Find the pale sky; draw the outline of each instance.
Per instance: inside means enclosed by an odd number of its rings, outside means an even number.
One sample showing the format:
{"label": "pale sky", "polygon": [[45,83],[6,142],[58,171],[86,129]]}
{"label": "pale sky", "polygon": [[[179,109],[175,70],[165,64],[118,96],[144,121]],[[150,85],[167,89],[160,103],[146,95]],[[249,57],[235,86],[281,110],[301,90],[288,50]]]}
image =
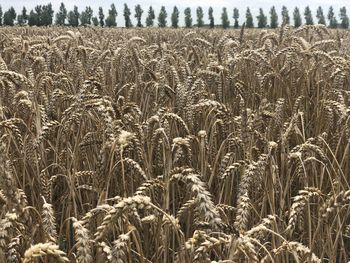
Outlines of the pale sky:
{"label": "pale sky", "polygon": [[114,2],[118,12],[118,16],[117,20],[118,26],[124,26],[123,7],[124,3],[127,3],[132,12],[133,25],[137,23],[134,17],[134,8],[136,4],[140,4],[144,10],[143,17],[144,22],[147,15],[147,11],[150,5],[155,9],[157,19],[160,6],[165,5],[168,15],[168,25],[170,25],[170,18],[174,4],[180,9],[180,21],[182,26],[184,18],[183,11],[186,7],[192,7],[192,13],[193,23],[197,22],[195,11],[196,7],[201,6],[204,10],[204,17],[206,24],[208,21],[208,6],[214,7],[215,23],[220,25],[221,21],[220,17],[223,6],[227,8],[231,24],[233,24],[233,20],[232,16],[234,7],[238,8],[240,12],[240,21],[244,21],[246,8],[249,6],[254,15],[254,22],[256,25],[256,16],[260,7],[264,9],[265,15],[269,16],[268,11],[274,4],[280,17],[281,7],[284,5],[288,7],[291,18],[293,10],[295,6],[299,7],[302,14],[308,4],[312,10],[315,22],[316,20],[316,10],[318,6],[322,6],[326,16],[329,6],[333,5],[336,15],[338,15],[340,7],[346,6],[350,16],[350,0],[295,0],[294,1],[288,0],[172,0],[136,0],[118,1],[104,0],[100,1],[92,0],[54,0],[50,1],[36,0],[0,0],[0,4],[3,10],[7,10],[12,5],[19,14],[23,6],[26,6],[28,12],[38,4],[46,4],[51,2],[55,11],[57,11],[61,2],[64,2],[68,10],[72,10],[74,5],[78,6],[80,12],[84,10],[86,6],[91,6],[94,11],[94,16],[97,15],[98,7],[102,5],[106,17],[110,6]]}

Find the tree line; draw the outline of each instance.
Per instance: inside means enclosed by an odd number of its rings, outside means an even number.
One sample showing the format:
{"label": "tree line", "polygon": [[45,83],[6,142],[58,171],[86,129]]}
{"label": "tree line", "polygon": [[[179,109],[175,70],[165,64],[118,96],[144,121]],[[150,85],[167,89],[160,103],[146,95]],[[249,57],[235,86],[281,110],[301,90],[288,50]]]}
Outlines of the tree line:
{"label": "tree line", "polygon": [[[72,27],[91,25],[103,27],[116,27],[118,13],[114,4],[112,4],[105,15],[103,8],[99,7],[96,17],[91,7],[87,6],[81,13],[75,5],[72,10],[68,11],[63,2],[61,3],[58,12],[54,15],[54,11],[51,3],[44,5],[38,5],[28,13],[27,9],[24,6],[21,13],[17,14],[14,8],[10,7],[4,14],[0,5],[0,25],[12,26],[16,25],[43,26],[49,26],[54,24],[60,26],[74,26]],[[302,17],[304,17],[305,25],[313,25],[314,23],[326,25],[332,28],[349,28],[349,18],[345,7],[340,8],[339,13],[339,22],[332,6],[330,7],[326,17],[321,6],[316,10],[316,22],[314,22],[312,11],[309,6],[305,6],[303,14],[298,7],[295,7],[292,14],[293,24],[287,7],[283,6],[281,12],[282,24],[290,24],[297,28],[303,24]],[[259,9],[259,13],[256,17],[257,25],[254,24],[254,18],[249,7],[246,9],[244,25],[248,28],[258,27],[259,28],[277,28],[279,25],[279,16],[274,5],[269,11],[270,24],[268,21],[268,17],[262,8]],[[207,11],[209,23],[204,22],[205,13],[202,7],[196,8],[196,23],[193,22],[192,11],[189,7],[184,9],[184,24],[186,28],[206,26],[212,28],[216,27],[212,6]],[[166,8],[162,6],[157,18],[158,27],[167,27],[168,23],[167,19],[168,15]],[[129,5],[124,4],[123,14],[125,22],[125,27],[129,28],[134,26],[131,19],[132,15]],[[175,5],[170,16],[171,27],[175,28],[179,28],[179,23],[180,11]],[[142,18],[144,11],[139,4],[134,7],[134,16],[136,19],[136,27],[145,27],[142,23]],[[147,12],[147,16],[145,22],[146,27],[154,27],[156,16],[155,11],[151,5]],[[231,26],[227,8],[223,7],[221,15],[221,24],[217,25],[227,29]],[[233,12],[233,28],[240,28],[240,13],[238,9],[234,7]]]}

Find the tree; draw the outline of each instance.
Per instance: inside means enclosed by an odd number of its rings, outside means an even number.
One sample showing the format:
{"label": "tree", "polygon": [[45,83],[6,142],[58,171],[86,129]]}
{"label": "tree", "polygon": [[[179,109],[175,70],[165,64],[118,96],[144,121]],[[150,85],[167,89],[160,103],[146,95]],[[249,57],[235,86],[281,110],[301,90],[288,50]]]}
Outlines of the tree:
{"label": "tree", "polygon": [[92,18],[92,24],[95,26],[99,26],[99,20],[96,16]]}
{"label": "tree", "polygon": [[191,14],[191,10],[189,7],[184,10],[185,18],[185,24],[186,28],[191,28],[192,26],[192,19]]}
{"label": "tree", "polygon": [[295,7],[293,14],[294,23],[294,27],[297,28],[301,26],[302,22],[300,11],[298,7]]}
{"label": "tree", "polygon": [[152,6],[150,6],[148,11],[148,15],[146,19],[146,26],[149,27],[153,26],[155,17],[155,14],[153,9]]}
{"label": "tree", "polygon": [[290,19],[288,10],[286,6],[282,6],[282,23],[286,25],[289,25],[290,23]]}
{"label": "tree", "polygon": [[99,16],[98,20],[99,18],[99,25],[102,27],[104,27],[105,23],[104,20],[105,16],[103,10],[103,8],[101,7],[99,7],[98,18]]}
{"label": "tree", "polygon": [[339,13],[340,19],[340,27],[345,29],[349,28],[349,17],[348,17],[346,8],[345,6],[341,8],[340,9],[340,15]]}
{"label": "tree", "polygon": [[239,10],[236,8],[234,8],[233,11],[234,24],[234,28],[238,28],[239,26]]}
{"label": "tree", "polygon": [[179,18],[179,11],[177,7],[175,6],[174,5],[173,11],[171,17],[171,23],[173,28],[178,28]]}
{"label": "tree", "polygon": [[221,21],[222,19],[222,26],[224,29],[229,28],[230,24],[230,22],[228,18],[227,9],[224,7],[222,10]]}
{"label": "tree", "polygon": [[10,26],[14,26],[14,22],[17,16],[17,15],[14,8],[11,6],[4,14],[3,21],[4,25]]}
{"label": "tree", "polygon": [[45,19],[43,6],[42,5],[39,5],[35,6],[34,10],[31,10],[28,19],[28,25],[31,26],[43,26],[45,23]]}
{"label": "tree", "polygon": [[46,5],[43,5],[42,10],[42,18],[40,19],[43,26],[47,26],[52,25],[53,21],[54,9],[53,11],[52,4],[50,3]]}
{"label": "tree", "polygon": [[39,18],[37,14],[32,10],[31,10],[29,15],[28,18],[28,25],[30,26],[34,26],[39,24]]}
{"label": "tree", "polygon": [[26,24],[28,19],[27,10],[25,7],[23,7],[22,12],[22,16],[24,24]]}
{"label": "tree", "polygon": [[[116,18],[118,14],[115,6],[112,2],[110,9],[108,11],[108,16],[105,22],[106,26],[109,27],[113,27],[117,26],[116,19]],[[130,9],[129,12],[130,14]],[[101,17],[100,18],[101,20]]]}
{"label": "tree", "polygon": [[197,15],[197,27],[202,27],[204,26],[204,22],[203,19],[204,15],[202,7],[198,7],[196,11]]}
{"label": "tree", "polygon": [[23,7],[22,12],[21,14],[17,16],[17,23],[22,26],[23,24],[24,26],[27,22],[28,18],[27,11],[25,7]]}
{"label": "tree", "polygon": [[18,15],[17,18],[17,24],[21,26],[25,24],[24,20],[22,15]]}
{"label": "tree", "polygon": [[84,25],[89,25],[91,24],[91,20],[93,15],[93,11],[89,5],[88,7],[86,7],[85,11],[82,12],[80,16],[81,25],[86,26]]}
{"label": "tree", "polygon": [[142,23],[141,22],[142,15],[144,11],[143,10],[139,4],[135,6],[135,18],[137,18],[137,27],[143,27]]}
{"label": "tree", "polygon": [[314,24],[311,10],[308,5],[305,9],[304,14],[306,25],[312,25]]}
{"label": "tree", "polygon": [[267,18],[264,13],[262,8],[260,8],[259,11],[259,15],[257,16],[258,22],[258,28],[265,28],[267,25]]}
{"label": "tree", "polygon": [[59,11],[56,15],[56,22],[55,20],[56,25],[64,25],[65,23],[65,21],[67,17],[67,10],[64,4],[65,3],[61,3],[60,8],[59,6]]}
{"label": "tree", "polygon": [[322,7],[320,5],[317,10],[317,12],[316,16],[318,20],[318,24],[321,24],[326,25],[326,23]]}
{"label": "tree", "polygon": [[270,10],[270,27],[273,28],[277,28],[278,26],[278,16],[276,11],[275,6],[271,6],[273,7]]}
{"label": "tree", "polygon": [[249,28],[253,28],[253,26],[254,28],[253,17],[249,8],[247,8],[246,15],[246,27]]}
{"label": "tree", "polygon": [[1,5],[0,8],[0,25],[1,27],[3,23],[3,19],[2,21],[3,17],[3,13]]}
{"label": "tree", "polygon": [[214,28],[215,24],[214,23],[213,8],[211,7],[209,7],[208,14],[210,23],[209,21],[209,24],[210,28]]}
{"label": "tree", "polygon": [[34,9],[34,13],[31,14],[34,16],[32,19],[32,21],[36,22],[33,24],[37,26],[42,26],[43,22],[42,20],[42,16],[43,10],[42,5],[36,5]]}
{"label": "tree", "polygon": [[124,14],[123,14],[125,21],[125,27],[128,28],[132,27],[133,26],[130,18],[131,13],[130,9],[129,9],[127,4],[125,2],[124,7]]}
{"label": "tree", "polygon": [[166,6],[162,6],[160,12],[158,16],[158,26],[162,28],[165,27],[166,27],[167,23],[166,17],[167,19],[167,13],[165,7]]}
{"label": "tree", "polygon": [[80,14],[79,13],[78,8],[79,7],[75,6],[73,7],[73,11],[69,11],[68,16],[68,24],[71,26],[75,27],[79,26],[79,18]]}
{"label": "tree", "polygon": [[[50,3],[46,5],[39,5],[35,6],[34,11],[32,9],[31,11],[28,18],[28,25],[33,26],[33,25],[40,26],[47,26],[52,25],[54,12],[51,3]],[[61,13],[58,13],[58,17],[59,15]],[[21,19],[23,19],[22,16]],[[57,16],[56,19],[57,21]]]}
{"label": "tree", "polygon": [[334,11],[332,6],[330,6],[327,18],[328,18],[329,22],[329,27],[332,28],[337,28],[338,24],[338,22],[335,16]]}

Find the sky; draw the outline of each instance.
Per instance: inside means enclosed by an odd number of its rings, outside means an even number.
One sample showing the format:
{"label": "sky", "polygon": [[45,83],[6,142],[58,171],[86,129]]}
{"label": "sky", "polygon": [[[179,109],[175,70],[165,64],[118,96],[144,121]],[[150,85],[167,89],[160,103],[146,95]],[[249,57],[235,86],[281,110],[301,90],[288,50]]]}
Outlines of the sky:
{"label": "sky", "polygon": [[[183,25],[184,17],[183,10],[187,7],[192,7],[192,12],[193,22],[195,23],[196,19],[195,10],[200,5],[204,10],[205,15],[204,17],[206,24],[208,21],[207,11],[210,6],[214,9],[215,24],[219,24],[221,21],[220,17],[223,6],[227,8],[231,24],[233,24],[232,16],[234,7],[238,8],[240,12],[240,21],[242,22],[245,18],[245,12],[247,7],[249,6],[254,16],[255,24],[256,22],[256,16],[260,7],[264,9],[265,15],[268,15],[269,10],[274,4],[280,16],[281,7],[284,5],[289,9],[290,16],[292,17],[292,12],[296,5],[299,7],[302,13],[305,7],[309,5],[312,10],[314,18],[315,20],[316,10],[318,6],[322,6],[326,16],[329,7],[332,5],[335,9],[335,13],[338,15],[340,7],[346,6],[350,15],[350,0],[285,0],[157,0],[126,0],[122,1],[102,0],[98,1],[94,0],[54,0],[50,1],[40,0],[0,0],[0,4],[3,10],[7,10],[12,5],[16,10],[19,13],[23,6],[26,6],[27,10],[32,10],[37,4],[46,4],[51,2],[55,11],[57,11],[61,2],[64,2],[68,10],[73,9],[74,5],[78,6],[79,11],[83,11],[86,6],[91,6],[94,11],[94,15],[97,15],[98,7],[102,5],[105,15],[108,14],[108,9],[112,3],[115,3],[118,13],[117,24],[124,27],[123,6],[126,2],[134,15],[134,6],[140,4],[144,10],[143,19],[143,23],[145,20],[147,15],[147,11],[150,5],[154,8],[157,16],[161,6],[165,6],[168,13],[168,25],[170,25],[170,18],[174,4],[180,9],[180,19],[181,25]],[[133,17],[133,23],[136,24],[135,18]]]}

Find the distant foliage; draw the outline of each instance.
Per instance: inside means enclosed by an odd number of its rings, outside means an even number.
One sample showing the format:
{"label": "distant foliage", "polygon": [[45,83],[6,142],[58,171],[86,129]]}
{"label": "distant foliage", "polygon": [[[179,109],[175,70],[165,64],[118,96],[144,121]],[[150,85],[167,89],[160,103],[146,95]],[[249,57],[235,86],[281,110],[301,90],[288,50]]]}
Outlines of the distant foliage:
{"label": "distant foliage", "polygon": [[59,9],[60,10],[56,13],[56,17],[55,24],[58,25],[62,26],[66,24],[65,23],[67,18],[68,13],[66,8],[64,4],[65,3],[61,3]]}
{"label": "distant foliage", "polygon": [[[25,6],[18,15],[13,7],[12,7],[4,13],[0,5],[0,25],[13,26],[17,25],[22,26],[26,25],[33,26],[49,26],[53,24],[60,26],[68,25],[74,27],[90,25],[105,27],[117,27],[117,19],[118,13],[114,2],[110,7],[106,16],[102,7],[99,7],[96,14],[89,5],[80,13],[76,5],[72,10],[68,11],[63,3],[61,3],[56,13],[53,11],[51,3],[44,5],[38,5],[34,8],[28,11]],[[281,10],[276,10],[275,6],[271,6],[266,16],[264,8],[259,8],[259,14],[253,14],[248,6],[246,10],[245,15],[244,28],[255,28],[254,15],[257,20],[256,28],[264,28],[268,27],[274,29],[280,26],[290,25],[293,18],[292,25],[297,28],[303,25],[303,19],[306,25],[314,25],[314,23],[324,25],[330,28],[341,28],[345,29],[349,28],[349,19],[346,7],[340,8],[338,16],[331,5],[326,16],[321,5],[316,10],[316,21],[314,21],[311,8],[307,5],[302,13],[298,7],[295,7],[291,16],[286,6],[282,6]],[[184,24],[179,21],[181,12],[175,5],[170,16],[169,26],[176,28],[183,26],[190,28],[194,25],[200,28],[207,26],[210,28],[215,28],[215,24],[214,11],[212,7],[208,7],[208,24],[205,20],[205,11],[200,5],[196,9],[195,18],[191,15],[192,10],[188,7],[183,10],[184,14]],[[126,28],[133,27],[132,17],[136,18],[136,27],[143,27],[145,22],[146,27],[153,27],[156,16],[153,7],[149,6],[145,20],[144,21],[143,16],[145,11],[140,4],[135,5],[133,14],[126,2],[124,5],[123,14]],[[168,27],[167,19],[168,15],[164,7],[162,7],[157,17],[157,27]],[[223,6],[221,14],[221,24],[223,28],[229,28],[231,23],[227,8]],[[233,28],[240,28],[240,10],[233,7]],[[241,33],[244,34],[244,29]],[[96,24],[96,17],[98,22]]]}
{"label": "distant foliage", "polygon": [[[108,15],[106,19],[105,24],[108,27],[113,27],[117,26],[117,24],[116,19],[118,14],[116,8],[114,4],[113,3],[108,11]],[[103,10],[101,8],[100,13],[100,23],[104,16],[103,14]]]}
{"label": "distant foliage", "polygon": [[9,26],[13,26],[16,18],[16,12],[14,8],[12,7],[11,7],[4,13],[3,20],[3,24]]}
{"label": "distant foliage", "polygon": [[338,22],[335,16],[334,10],[332,6],[330,6],[327,17],[329,21],[329,27],[332,28],[337,28],[338,26]]}
{"label": "distant foliage", "polygon": [[191,8],[187,7],[189,8],[187,8],[184,10],[185,20],[185,24],[186,28],[191,28],[192,26],[192,21]]}
{"label": "distant foliage", "polygon": [[125,2],[124,6],[124,10],[123,14],[125,22],[125,27],[128,28],[133,27],[133,25],[131,21],[131,12],[127,4]]}
{"label": "distant foliage", "polygon": [[259,15],[257,16],[258,24],[258,28],[266,28],[267,24],[267,18],[262,8],[260,8],[259,11]]}
{"label": "distant foliage", "polygon": [[213,13],[213,8],[211,7],[209,7],[208,12],[209,20],[209,24],[210,28],[214,28],[215,24],[215,21]]}
{"label": "distant foliage", "polygon": [[278,15],[276,11],[275,6],[273,6],[270,10],[270,27],[274,29],[278,27]]}
{"label": "distant foliage", "polygon": [[282,16],[282,24],[289,25],[290,23],[290,19],[289,12],[286,6],[284,6],[283,5],[281,14]]}
{"label": "distant foliage", "polygon": [[179,26],[179,13],[180,15],[178,8],[175,6],[174,5],[173,11],[171,17],[171,26],[174,28],[178,28]]}
{"label": "distant foliage", "polygon": [[239,10],[236,8],[234,8],[233,11],[234,24],[234,28],[238,28],[239,26]]}
{"label": "distant foliage", "polygon": [[78,27],[79,25],[79,20],[80,14],[77,6],[74,6],[73,10],[71,11],[69,11],[68,16],[68,24],[73,27]]}
{"label": "distant foliage", "polygon": [[204,15],[202,7],[198,7],[196,10],[197,18],[197,27],[203,27],[204,25],[204,19],[203,21]]}
{"label": "distant foliage", "polygon": [[148,15],[146,19],[146,26],[149,27],[153,26],[154,24],[155,14],[153,9],[152,6],[150,6],[148,11]]}
{"label": "distant foliage", "polygon": [[80,22],[82,26],[86,25],[90,25],[92,21],[91,22],[93,15],[93,11],[91,7],[89,6],[87,7],[86,7],[84,11],[80,14]]}
{"label": "distant foliage", "polygon": [[302,20],[299,8],[297,6],[294,10],[293,15],[294,23],[294,27],[297,28],[301,26],[302,24]]}
{"label": "distant foliage", "polygon": [[142,18],[143,10],[139,4],[135,6],[135,17],[137,20],[137,25],[135,26],[139,27],[143,27],[141,20]]}
{"label": "distant foliage", "polygon": [[311,10],[308,5],[305,9],[304,14],[305,21],[306,25],[312,25],[314,24]]}
{"label": "distant foliage", "polygon": [[104,18],[105,20],[105,17],[104,12],[102,7],[99,7],[98,18],[99,25],[102,27],[104,27],[105,23]]}
{"label": "distant foliage", "polygon": [[340,27],[344,29],[350,28],[349,27],[349,17],[348,17],[346,8],[345,6],[341,8],[340,9]]}
{"label": "distant foliage", "polygon": [[316,16],[318,20],[318,24],[321,24],[326,25],[326,22],[322,7],[320,5],[317,10],[317,12]]}
{"label": "distant foliage", "polygon": [[162,28],[167,26],[167,12],[165,6],[162,6],[160,10],[160,12],[158,16],[158,26]]}
{"label": "distant foliage", "polygon": [[249,7],[248,9],[247,7],[246,14],[246,20],[245,24],[247,28],[253,28],[254,26],[253,18],[252,14]]}
{"label": "distant foliage", "polygon": [[222,19],[222,27],[225,29],[229,28],[230,24],[229,18],[228,17],[227,10],[228,9],[224,8],[222,10],[221,21]]}

